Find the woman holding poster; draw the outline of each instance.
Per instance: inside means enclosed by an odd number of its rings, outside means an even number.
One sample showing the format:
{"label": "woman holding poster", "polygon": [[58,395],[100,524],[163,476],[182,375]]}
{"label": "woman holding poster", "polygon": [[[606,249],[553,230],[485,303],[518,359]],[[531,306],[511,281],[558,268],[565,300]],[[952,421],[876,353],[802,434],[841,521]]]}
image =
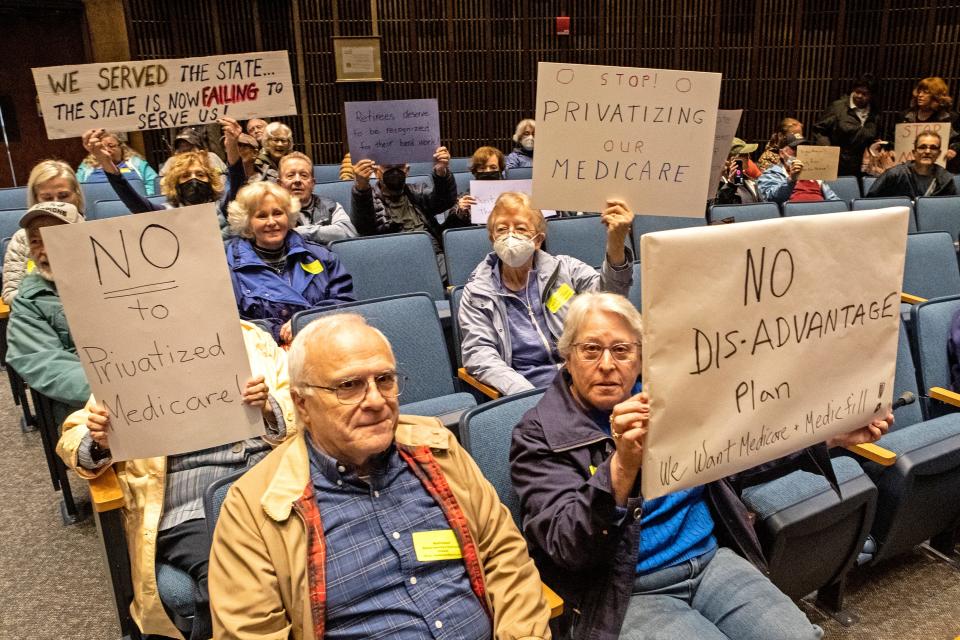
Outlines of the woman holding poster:
{"label": "woman holding poster", "polygon": [[[132,174],[136,176],[143,182],[147,197],[155,195],[157,172],[148,164],[146,160],[124,142],[115,133],[106,133],[101,136],[104,149],[109,153],[113,162],[122,174]],[[90,154],[81,163],[77,170],[77,178],[81,183],[94,182],[103,182],[107,180],[104,170],[96,157]]]}

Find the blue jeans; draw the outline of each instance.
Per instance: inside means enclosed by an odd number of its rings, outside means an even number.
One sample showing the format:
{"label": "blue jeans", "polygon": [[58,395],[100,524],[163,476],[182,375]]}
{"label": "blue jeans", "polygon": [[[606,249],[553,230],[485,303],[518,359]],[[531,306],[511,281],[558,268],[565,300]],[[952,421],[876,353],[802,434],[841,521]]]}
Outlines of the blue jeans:
{"label": "blue jeans", "polygon": [[812,624],[790,599],[773,585],[759,570],[727,548],[721,548],[680,564],[637,577],[620,636],[629,640],[818,640],[824,635],[820,628]]}

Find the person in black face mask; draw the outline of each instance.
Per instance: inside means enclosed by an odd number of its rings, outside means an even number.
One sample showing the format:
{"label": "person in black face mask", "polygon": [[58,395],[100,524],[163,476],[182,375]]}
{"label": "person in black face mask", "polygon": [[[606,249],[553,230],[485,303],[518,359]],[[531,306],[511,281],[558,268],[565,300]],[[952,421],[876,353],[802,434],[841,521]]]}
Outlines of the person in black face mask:
{"label": "person in black face mask", "polygon": [[[471,158],[469,168],[474,180],[502,180],[505,167],[505,157],[500,150],[490,146],[484,146],[477,149]],[[447,216],[456,216],[465,221],[469,221],[471,206],[477,204],[476,200],[469,192],[459,195],[457,204],[447,212]]]}

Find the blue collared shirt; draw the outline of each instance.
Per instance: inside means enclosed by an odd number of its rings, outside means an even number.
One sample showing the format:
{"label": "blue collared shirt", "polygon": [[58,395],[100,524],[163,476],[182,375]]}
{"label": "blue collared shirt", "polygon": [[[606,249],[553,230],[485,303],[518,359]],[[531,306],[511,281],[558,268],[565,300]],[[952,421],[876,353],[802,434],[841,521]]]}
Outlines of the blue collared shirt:
{"label": "blue collared shirt", "polygon": [[308,439],[311,475],[326,540],[326,577],[327,605],[325,638],[381,638],[454,640],[491,639],[491,622],[473,591],[462,559],[422,562],[417,559],[412,536],[414,532],[448,530],[450,525],[440,507],[392,446],[373,463],[369,477],[362,481],[354,468],[319,451]]}

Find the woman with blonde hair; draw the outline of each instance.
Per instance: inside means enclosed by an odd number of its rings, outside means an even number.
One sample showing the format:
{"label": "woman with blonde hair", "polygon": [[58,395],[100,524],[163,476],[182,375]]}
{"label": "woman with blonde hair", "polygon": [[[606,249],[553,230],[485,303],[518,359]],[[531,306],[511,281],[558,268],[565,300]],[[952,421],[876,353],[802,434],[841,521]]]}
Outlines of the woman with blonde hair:
{"label": "woman with blonde hair", "polygon": [[[27,200],[28,208],[40,202],[57,201],[74,205],[82,216],[85,209],[84,197],[77,176],[69,165],[64,162],[50,159],[42,161],[33,167],[28,179]],[[19,229],[11,238],[4,257],[2,280],[3,284],[0,296],[5,304],[11,305],[18,291],[22,277],[34,267],[29,257],[29,248],[25,230]]]}
{"label": "woman with blonde hair", "polygon": [[[122,175],[132,173],[143,181],[147,197],[156,195],[156,181],[158,174],[139,154],[124,142],[115,133],[105,132],[101,137],[104,149],[110,155],[113,162]],[[77,178],[80,183],[107,181],[104,169],[95,155],[89,154],[81,163],[76,172]]]}
{"label": "woman with blonde hair", "polygon": [[284,188],[272,182],[264,181],[244,186],[229,205],[227,220],[232,238],[226,243],[226,255],[238,309],[242,319],[266,321],[275,340],[283,346],[292,342],[291,318],[298,311],[337,304],[354,300],[352,278],[343,268],[337,256],[321,245],[303,239],[294,229],[298,221],[299,201]]}

